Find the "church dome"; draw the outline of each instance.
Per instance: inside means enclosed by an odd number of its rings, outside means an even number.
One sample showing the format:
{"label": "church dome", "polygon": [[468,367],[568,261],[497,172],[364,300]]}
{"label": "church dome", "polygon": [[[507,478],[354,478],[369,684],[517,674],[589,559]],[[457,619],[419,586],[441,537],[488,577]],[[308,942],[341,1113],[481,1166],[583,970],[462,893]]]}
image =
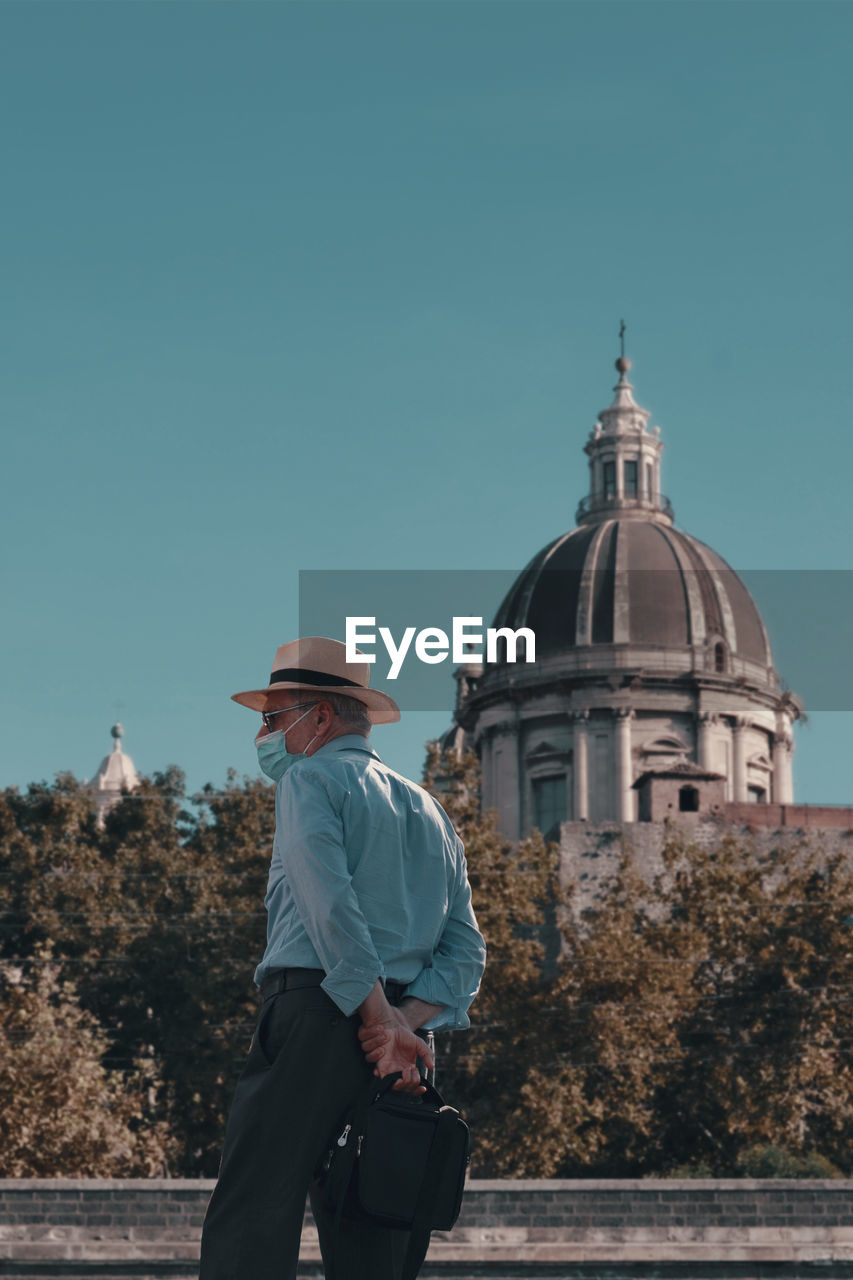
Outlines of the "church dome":
{"label": "church dome", "polygon": [[631,645],[667,649],[703,646],[718,669],[728,669],[732,657],[769,669],[773,667],[770,645],[759,611],[741,579],[720,556],[700,541],[655,518],[616,518],[579,526],[548,544],[527,564],[501,606],[494,622],[495,627],[528,628],[535,634],[537,657],[585,645]]}
{"label": "church dome", "polygon": [[707,672],[743,680],[765,691],[779,689],[766,629],[749,591],[734,570],[706,544],[674,527],[673,505],[660,491],[661,440],[659,427],[648,431],[649,412],[636,403],[627,375],[632,363],[623,356],[615,362],[620,376],[612,404],[601,412],[584,448],[589,459],[590,487],[577,509],[577,526],[544,547],[523,570],[498,611],[493,626],[514,631],[527,627],[534,634],[537,661],[561,656],[570,669],[634,669],[668,674]]}
{"label": "church dome", "polygon": [[616,363],[619,378],[612,403],[599,414],[583,448],[589,462],[589,489],[577,508],[576,526],[541,549],[516,579],[494,618],[497,660],[458,668],[455,722],[444,741],[454,749],[471,744],[481,758],[483,807],[497,811],[503,833],[519,839],[535,826],[543,832],[562,822],[637,821],[636,779],[687,765],[718,781],[724,802],[792,803],[792,723],[803,713],[800,701],[781,686],[760,612],[741,578],[713,549],[675,526],[672,505],[661,491],[662,442],[659,428],[648,429],[650,413],[636,402],[627,376],[631,366],[623,351]]}

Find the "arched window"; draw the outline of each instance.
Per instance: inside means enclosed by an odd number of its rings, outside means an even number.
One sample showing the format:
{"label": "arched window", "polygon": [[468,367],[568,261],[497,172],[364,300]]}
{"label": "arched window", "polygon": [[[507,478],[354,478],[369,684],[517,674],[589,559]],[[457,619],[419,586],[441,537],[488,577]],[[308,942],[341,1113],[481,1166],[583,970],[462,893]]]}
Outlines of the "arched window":
{"label": "arched window", "polygon": [[605,498],[613,498],[616,494],[616,465],[614,460],[604,462],[603,470],[604,486],[604,494]]}
{"label": "arched window", "polygon": [[721,642],[717,642],[714,647],[714,669],[716,673],[724,673],[726,669],[726,650],[725,645]]}
{"label": "arched window", "polygon": [[686,785],[679,788],[679,812],[698,812],[699,808],[699,790],[694,786]]}

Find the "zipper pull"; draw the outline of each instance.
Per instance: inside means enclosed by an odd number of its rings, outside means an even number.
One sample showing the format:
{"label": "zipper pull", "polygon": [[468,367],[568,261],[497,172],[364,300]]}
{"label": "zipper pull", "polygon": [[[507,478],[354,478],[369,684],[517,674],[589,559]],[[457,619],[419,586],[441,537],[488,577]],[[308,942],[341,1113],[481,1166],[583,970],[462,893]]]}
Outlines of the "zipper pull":
{"label": "zipper pull", "polygon": [[363,1135],[359,1135],[357,1141],[356,1157],[360,1157],[361,1152],[363,1140]]}
{"label": "zipper pull", "polygon": [[338,1147],[342,1148],[346,1146],[348,1138],[348,1136],[352,1126],[348,1123],[345,1128],[337,1140]]}

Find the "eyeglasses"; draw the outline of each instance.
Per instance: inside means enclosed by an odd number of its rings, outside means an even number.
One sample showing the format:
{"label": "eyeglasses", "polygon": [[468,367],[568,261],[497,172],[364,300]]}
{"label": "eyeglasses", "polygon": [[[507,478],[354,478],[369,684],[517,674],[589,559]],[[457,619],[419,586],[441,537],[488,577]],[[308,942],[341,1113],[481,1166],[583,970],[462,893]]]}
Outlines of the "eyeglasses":
{"label": "eyeglasses", "polygon": [[273,718],[277,716],[293,710],[316,705],[316,703],[312,702],[311,703],[297,704],[269,712],[261,712],[263,723],[268,732],[273,732],[272,723]]}

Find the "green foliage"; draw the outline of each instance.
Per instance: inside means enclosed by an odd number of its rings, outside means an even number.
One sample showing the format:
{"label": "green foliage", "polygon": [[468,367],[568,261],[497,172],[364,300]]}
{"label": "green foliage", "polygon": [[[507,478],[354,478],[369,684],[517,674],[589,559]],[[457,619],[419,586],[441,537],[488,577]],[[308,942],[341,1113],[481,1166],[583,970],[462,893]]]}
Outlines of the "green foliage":
{"label": "green foliage", "polygon": [[675,1159],[705,1157],[720,1174],[737,1172],[743,1151],[761,1145],[778,1146],[800,1158],[815,1150],[837,1167],[850,1168],[853,1155],[853,1004],[853,943],[849,923],[853,900],[851,869],[841,856],[827,856],[803,841],[789,848],[769,850],[725,836],[708,850],[671,839],[664,849],[664,872],[638,899],[638,927],[661,956],[678,961],[686,993],[676,1023],[680,1054],[661,1071],[657,1100],[660,1146]]}
{"label": "green foliage", "polygon": [[444,1038],[439,1048],[441,1081],[449,1096],[462,1104],[477,1136],[472,1168],[477,1176],[523,1176],[530,1168],[541,1168],[543,1146],[553,1140],[554,1107],[565,1099],[551,1090],[540,1103],[539,1091],[531,1088],[531,1047],[538,1045],[541,1012],[550,987],[546,978],[547,942],[556,938],[556,913],[564,899],[555,849],[536,835],[515,848],[498,835],[494,815],[479,813],[479,781],[477,760],[473,753],[458,759],[429,748],[424,785],[436,794],[464,841],[475,912],[488,947],[487,966],[480,992],[471,1011],[471,1031]]}
{"label": "green foliage", "polygon": [[[456,1037],[453,1085],[474,1123],[476,1172],[482,1176],[635,1176],[690,1170],[707,1177],[744,1174],[749,1152],[777,1148],[789,1154],[786,1169],[850,1170],[853,1165],[853,934],[853,878],[846,861],[805,843],[769,850],[724,834],[708,849],[669,835],[658,875],[641,874],[629,847],[624,847],[620,866],[594,907],[578,919],[565,909],[572,887],[559,887],[550,852],[534,840],[513,851],[488,820],[477,817],[475,761],[429,758],[428,781],[441,777],[439,792],[467,843],[475,906],[490,949],[483,997],[474,1005],[470,1038]],[[560,934],[559,959],[544,980],[534,972],[543,955],[531,946],[531,929],[548,939],[556,920]],[[459,810],[455,788],[466,802]]]}
{"label": "green foliage", "polygon": [[36,964],[25,971],[7,962],[0,963],[0,1177],[84,1176],[144,1176],[162,1173],[168,1158],[170,1141],[166,1124],[156,1116],[159,1084],[151,1061],[137,1061],[130,1072],[108,1071],[102,1063],[108,1039],[92,1015],[82,1010],[72,983],[60,980],[60,970],[47,951],[35,953]]}
{"label": "green foliage", "polygon": [[110,1044],[104,1060],[109,1068],[128,1072],[140,1055],[150,1059],[169,1087],[159,1098],[159,1113],[172,1134],[169,1171],[182,1176],[216,1174],[227,1107],[252,1034],[257,1002],[251,975],[265,943],[264,891],[274,825],[271,791],[266,782],[230,779],[224,789],[206,788],[193,812],[183,809],[183,775],[174,769],[144,782],[109,813],[103,830],[97,827],[89,794],[69,777],[59,778],[55,786],[33,785],[23,795],[12,788],[0,794],[0,914],[2,957],[31,965],[46,941],[73,976],[81,1002],[106,1030]]}
{"label": "green foliage", "polygon": [[773,1145],[761,1145],[745,1149],[738,1157],[737,1168],[746,1177],[762,1179],[783,1178],[805,1178],[822,1179],[839,1178],[843,1176],[836,1166],[819,1154],[812,1152],[802,1155],[797,1155]]}
{"label": "green foliage", "polygon": [[[469,1032],[442,1037],[439,1047],[441,1087],[465,1108],[475,1134],[474,1171],[479,1176],[833,1176],[853,1170],[853,877],[845,861],[805,842],[773,850],[722,834],[707,848],[669,836],[655,875],[638,864],[620,836],[621,862],[592,908],[579,917],[556,850],[536,834],[515,847],[500,836],[493,815],[479,813],[477,759],[440,755],[432,749],[426,777],[465,840],[475,908],[488,945],[488,966]],[[50,1173],[215,1175],[234,1080],[243,1063],[258,1008],[252,975],[265,941],[264,893],[274,826],[273,796],[267,782],[230,779],[185,803],[183,776],[174,769],[145,781],[97,826],[89,793],[71,778],[0,792],[0,1170],[9,1175]]]}
{"label": "green foliage", "polygon": [[666,1170],[663,1176],[674,1179],[713,1179],[715,1175],[711,1165],[703,1159],[699,1159],[694,1163],[678,1165]]}

